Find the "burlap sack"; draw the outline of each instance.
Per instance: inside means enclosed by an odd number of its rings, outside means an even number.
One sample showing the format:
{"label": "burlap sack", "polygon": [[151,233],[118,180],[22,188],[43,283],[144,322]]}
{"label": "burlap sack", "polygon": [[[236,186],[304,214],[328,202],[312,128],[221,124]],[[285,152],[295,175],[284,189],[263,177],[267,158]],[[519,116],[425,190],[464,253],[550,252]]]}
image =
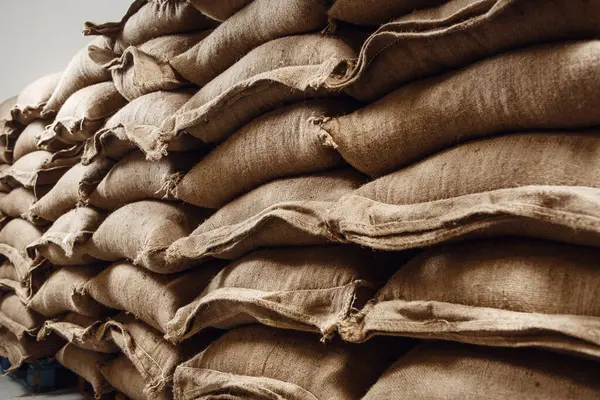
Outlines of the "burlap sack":
{"label": "burlap sack", "polygon": [[176,188],[176,196],[185,202],[204,207],[218,208],[235,197],[273,179],[327,170],[342,165],[343,161],[332,144],[330,136],[319,130],[319,123],[350,108],[352,103],[345,103],[337,99],[330,99],[299,103],[285,107],[259,117],[247,124],[205,157],[186,174]]}
{"label": "burlap sack", "polygon": [[26,217],[31,221],[38,223],[42,223],[45,221],[55,221],[61,216],[76,207],[79,201],[85,200],[109,171],[115,162],[111,160],[103,158],[98,158],[86,166],[80,163],[70,168],[58,181],[47,194],[30,207]]}
{"label": "burlap sack", "polygon": [[152,396],[147,396],[144,392],[145,383],[143,378],[130,360],[124,356],[120,356],[107,362],[100,366],[100,371],[109,384],[117,390],[127,396],[128,399],[135,400],[145,400],[149,399],[164,400],[168,400],[173,398],[172,393],[170,388],[166,388],[160,392]]}
{"label": "burlap sack", "polygon": [[141,388],[144,394],[149,398],[159,397],[166,391],[171,391],[173,375],[176,367],[205,349],[209,343],[216,339],[217,335],[216,331],[206,332],[180,344],[174,345],[164,339],[162,333],[129,315],[122,313],[100,327],[99,333],[109,337],[121,350],[130,361],[141,377],[143,384]]}
{"label": "burlap sack", "polygon": [[44,108],[57,86],[62,75],[62,72],[44,76],[34,81],[28,85],[20,92],[15,105],[11,111],[12,119],[23,125],[27,125],[39,118]]}
{"label": "burlap sack", "polygon": [[88,282],[84,287],[83,292],[108,307],[129,312],[149,325],[165,333],[168,321],[172,319],[179,308],[191,302],[204,288],[224,264],[220,262],[208,264],[185,273],[166,275],[157,274],[125,261],[121,261],[114,264]]}
{"label": "burlap sack", "polygon": [[388,0],[384,1],[378,0],[374,1],[354,0],[336,0],[329,10],[328,14],[331,19],[347,22],[358,25],[378,26],[409,13],[415,10],[439,5],[446,2],[446,0]]}
{"label": "burlap sack", "polygon": [[206,219],[207,211],[192,206],[156,201],[147,200],[132,203],[120,208],[109,215],[85,245],[86,253],[99,260],[114,261],[126,258],[130,260],[135,264],[161,274],[168,274],[191,268],[196,264],[193,260],[167,260],[166,255],[166,249],[175,241],[190,234],[196,227]]}
{"label": "burlap sack", "polygon": [[104,394],[114,391],[114,389],[106,380],[101,373],[99,367],[106,362],[110,360],[112,356],[102,353],[92,351],[80,348],[70,343],[68,343],[58,351],[55,356],[56,360],[66,368],[72,371],[83,378],[92,385],[97,398]]}
{"label": "burlap sack", "polygon": [[377,253],[351,246],[339,246],[299,247],[259,250],[231,263],[220,272],[194,301],[178,310],[175,318],[168,323],[167,339],[179,342],[209,327],[227,329],[253,322],[280,328],[320,332],[326,339],[334,334],[338,323],[349,315],[351,309],[360,308],[403,262],[402,256]]}
{"label": "burlap sack", "polygon": [[329,210],[335,201],[344,196],[349,194],[366,182],[364,176],[351,169],[342,169],[322,173],[277,180],[259,187],[241,196],[222,207],[189,235],[174,242],[167,251],[167,259],[170,263],[197,262],[213,257],[228,259],[235,259],[259,247],[273,247],[297,245],[314,245],[337,241],[337,236],[330,231],[327,221]]}
{"label": "burlap sack", "polygon": [[349,115],[327,121],[323,125],[324,130],[331,135],[340,153],[353,166],[363,172],[377,176],[396,170],[444,148],[472,139],[500,133],[528,130],[587,128],[600,124],[599,102],[595,94],[600,90],[600,83],[596,78],[600,63],[600,41],[558,43],[527,48],[485,60],[446,75],[406,85],[378,101]]}
{"label": "burlap sack", "polygon": [[100,49],[90,53],[90,57],[110,71],[114,84],[123,97],[130,101],[149,93],[164,90],[171,90],[190,84],[169,66],[169,60],[183,53],[204,39],[212,30],[206,30],[198,33],[165,36],[150,40],[138,46],[129,46],[121,55],[116,55],[112,52],[107,52]]}
{"label": "burlap sack", "polygon": [[[379,249],[396,250],[419,247],[461,238],[511,235],[526,236],[586,245],[600,246],[600,236],[598,188],[600,184],[594,172],[594,161],[599,150],[597,134],[593,132],[566,132],[562,133],[533,133],[509,135],[469,143],[446,151],[407,168],[375,180],[337,202],[328,215],[330,227],[347,241]],[[529,149],[520,153],[514,149]]]}
{"label": "burlap sack", "polygon": [[104,265],[85,265],[83,266],[65,266],[55,271],[42,286],[29,302],[28,306],[43,315],[53,318],[67,312],[74,312],[86,316],[98,319],[110,311],[97,302],[83,290],[86,283],[103,270]]}
{"label": "burlap sack", "polygon": [[[4,181],[0,180],[0,192],[5,193],[9,192],[13,189],[11,185]],[[4,174],[9,170],[11,166],[8,164],[4,164],[0,163],[0,175]]]}
{"label": "burlap sack", "polygon": [[12,190],[3,196],[0,197],[0,211],[7,216],[15,218],[19,218],[28,211],[29,207],[36,202],[37,196],[42,196],[44,191],[47,191],[49,187],[42,187],[37,191],[37,195],[30,189],[19,187]]}
{"label": "burlap sack", "polygon": [[327,81],[327,86],[333,89],[344,89],[355,97],[365,101],[372,101],[408,82],[438,74],[445,71],[466,65],[480,59],[513,49],[535,44],[560,40],[598,37],[599,29],[595,16],[600,12],[600,6],[597,2],[588,0],[469,0],[453,0],[440,7],[418,11],[383,26],[365,42],[353,70],[343,77],[336,76]]}
{"label": "burlap sack", "polygon": [[177,193],[176,186],[181,179],[183,174],[189,170],[198,159],[198,155],[195,151],[182,153],[170,153],[159,161],[148,161],[142,152],[137,151],[124,158],[115,165],[86,200],[88,204],[107,210],[115,210],[127,204],[146,199],[174,199],[173,193]]}
{"label": "burlap sack", "polygon": [[[13,151],[13,160],[16,161],[25,155],[35,151],[42,150],[37,144],[37,137],[41,136],[45,130],[47,125],[52,123],[52,120],[35,120],[25,127],[23,131],[16,140]],[[43,149],[53,152],[63,150],[71,146],[67,144],[56,140],[55,142],[45,145]]]}
{"label": "burlap sack", "polygon": [[254,0],[225,0],[217,2],[210,0],[189,0],[188,2],[191,4],[204,14],[213,19],[219,21],[224,21],[241,9]]}
{"label": "burlap sack", "polygon": [[268,42],[253,50],[201,89],[174,115],[169,116],[162,125],[161,142],[167,143],[180,133],[185,131],[205,142],[220,142],[236,130],[259,115],[285,104],[316,97],[337,95],[339,91],[332,92],[323,88],[323,81],[331,74],[345,74],[348,67],[347,60],[356,56],[355,51],[339,37],[310,34],[285,37]]}
{"label": "burlap sack", "polygon": [[44,150],[40,150],[27,154],[14,163],[11,167],[4,171],[0,172],[0,180],[14,187],[19,185],[29,188],[33,188],[39,185],[47,185],[56,183],[65,172],[79,161],[80,155],[80,151],[76,146],[56,153],[51,153]]}
{"label": "burlap sack", "polygon": [[105,35],[110,41],[115,52],[121,53],[129,46],[136,46],[155,38],[162,36],[196,31],[211,28],[217,25],[217,22],[207,17],[196,9],[185,0],[134,0],[132,4],[120,22],[111,22],[100,24],[86,22],[84,28],[84,35]]}
{"label": "burlap sack", "polygon": [[340,332],[344,340],[360,342],[373,335],[397,335],[431,339],[443,339],[483,345],[510,347],[534,346],[582,354],[596,358],[600,357],[600,341],[596,334],[600,328],[600,309],[594,296],[600,275],[595,265],[598,249],[523,239],[496,239],[479,242],[469,242],[430,249],[412,260],[399,270],[380,291],[373,301],[342,323]]}
{"label": "burlap sack", "polygon": [[89,240],[108,214],[94,208],[86,207],[78,207],[60,216],[41,237],[28,245],[27,251],[30,257],[34,259],[39,255],[50,262],[54,265],[81,265],[96,262],[96,260],[85,253],[85,248],[81,245]]}
{"label": "burlap sack", "polygon": [[40,238],[42,234],[42,230],[25,220],[20,218],[16,218],[9,221],[0,231],[0,258],[9,260],[15,267],[20,281],[25,281],[36,267],[36,261],[29,258],[26,252],[26,247],[34,241]]}
{"label": "burlap sack", "polygon": [[597,377],[600,370],[597,363],[543,351],[524,349],[494,349],[439,342],[427,342],[415,348],[392,365],[374,385],[363,399],[372,400],[399,398],[438,400],[453,398],[466,400],[523,398],[532,399],[597,399],[600,395],[600,386]]}
{"label": "burlap sack", "polygon": [[127,104],[126,100],[121,96],[115,85],[111,82],[103,82],[88,86],[76,92],[68,98],[56,116],[55,120],[36,140],[39,147],[57,146],[53,143],[59,141],[71,145],[84,141],[93,135],[102,126],[106,119]]}
{"label": "burlap sack", "polygon": [[253,49],[271,40],[282,37],[310,32],[319,31],[325,27],[327,19],[327,4],[321,0],[255,0],[237,12],[220,25],[203,41],[184,53],[169,61],[175,70],[188,80],[200,86],[205,85],[239,60]]}
{"label": "burlap sack", "polygon": [[53,357],[65,342],[54,334],[42,341],[38,341],[34,338],[27,335],[19,339],[4,327],[0,327],[0,356],[8,359],[11,365],[8,371],[16,370],[25,362],[34,361],[46,357]]}
{"label": "burlap sack", "polygon": [[157,159],[166,154],[166,150],[173,151],[184,151],[198,148],[202,143],[188,135],[182,135],[170,142],[166,149],[157,147],[160,135],[158,128],[164,119],[172,115],[193,96],[190,91],[169,92],[161,91],[145,95],[134,100],[109,119],[102,128],[95,134],[93,138],[87,141],[82,161],[87,164],[99,156],[119,160],[135,149],[140,148],[151,159]]}
{"label": "burlap sack", "polygon": [[335,399],[360,399],[394,359],[392,354],[398,354],[398,345],[386,349],[381,343],[371,341],[360,346],[335,341],[330,344],[320,343],[317,336],[308,333],[273,329],[255,324],[228,332],[197,356],[177,368],[174,379],[174,396],[179,400],[228,398],[237,400],[253,398],[261,399],[269,397],[296,400]]}
{"label": "burlap sack", "polygon": [[35,332],[44,324],[45,317],[30,309],[22,302],[18,295],[12,293],[4,294],[0,297],[0,325],[6,328],[20,340],[26,335],[35,336]]}
{"label": "burlap sack", "polygon": [[67,99],[76,92],[88,86],[107,81],[111,78],[110,73],[99,66],[89,57],[88,52],[89,46],[94,46],[105,49],[110,49],[110,44],[105,37],[100,37],[93,40],[76,54],[71,60],[63,72],[61,77],[52,95],[44,107],[40,117],[46,118],[54,116],[60,109]]}
{"label": "burlap sack", "polygon": [[0,292],[5,293],[15,293],[25,305],[31,297],[32,293],[35,293],[44,282],[46,280],[49,273],[49,266],[44,268],[40,267],[36,268],[29,278],[22,279],[20,273],[9,259],[4,259],[0,264]]}
{"label": "burlap sack", "polygon": [[68,342],[80,348],[92,351],[111,354],[120,352],[120,350],[112,340],[97,334],[98,330],[102,323],[93,318],[89,317],[74,312],[70,312],[58,319],[47,320],[37,334],[38,341],[54,333],[63,338]]}
{"label": "burlap sack", "polygon": [[14,120],[11,115],[11,109],[15,106],[17,99],[17,95],[1,102],[0,105],[0,164],[12,164],[13,160],[13,150],[14,144],[23,129],[23,126]]}

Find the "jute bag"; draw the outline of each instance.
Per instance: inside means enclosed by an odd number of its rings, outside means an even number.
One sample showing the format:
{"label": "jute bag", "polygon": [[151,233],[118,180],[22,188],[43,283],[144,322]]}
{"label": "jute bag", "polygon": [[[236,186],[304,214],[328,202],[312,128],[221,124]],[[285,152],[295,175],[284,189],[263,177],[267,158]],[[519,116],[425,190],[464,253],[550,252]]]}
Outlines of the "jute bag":
{"label": "jute bag", "polygon": [[59,141],[55,141],[52,143],[46,144],[43,149],[37,145],[37,138],[41,136],[47,128],[45,127],[49,125],[54,121],[50,120],[35,120],[25,127],[21,134],[18,137],[14,145],[13,154],[13,161],[17,161],[25,155],[40,150],[46,150],[52,152],[54,152],[66,149],[71,146],[67,144]]}
{"label": "jute bag", "polygon": [[439,342],[428,342],[420,345],[402,357],[388,369],[369,391],[363,400],[377,400],[387,398],[408,398],[421,400],[463,399],[467,400],[524,398],[540,400],[552,398],[559,399],[597,399],[600,394],[600,386],[597,379],[600,370],[597,363],[544,351],[525,349],[496,349]]}
{"label": "jute bag", "polygon": [[373,335],[397,335],[431,339],[443,339],[483,345],[510,347],[534,346],[582,354],[592,357],[600,358],[600,341],[596,334],[600,328],[600,308],[595,298],[600,274],[596,267],[597,249],[548,242],[514,238],[462,243],[433,248],[416,257],[400,269],[379,292],[373,301],[350,317],[341,326],[341,335],[347,341],[362,341]]}
{"label": "jute bag", "polygon": [[13,146],[16,139],[24,127],[12,119],[11,112],[12,108],[15,106],[17,99],[17,95],[1,102],[0,105],[0,163],[5,164],[11,164],[13,161]]}
{"label": "jute bag", "polygon": [[356,56],[354,49],[341,38],[316,34],[310,34],[285,37],[273,40],[257,47],[202,88],[174,115],[169,116],[161,126],[161,141],[163,146],[182,132],[186,132],[205,142],[220,142],[240,127],[259,115],[285,104],[312,98],[337,95],[340,91],[330,91],[323,88],[323,82],[332,74],[344,75],[348,66],[346,61]]}
{"label": "jute bag", "polygon": [[239,60],[250,51],[260,45],[277,38],[322,30],[325,26],[327,21],[327,6],[324,0],[255,0],[234,14],[220,25],[203,41],[184,53],[172,59],[170,63],[176,71],[188,80],[200,86],[205,85]]}
{"label": "jute bag", "polygon": [[22,277],[21,273],[9,259],[4,259],[0,264],[0,292],[7,293],[15,293],[25,305],[31,297],[32,293],[35,293],[47,278],[49,266],[38,266],[24,272],[29,273],[29,276]]}
{"label": "jute bag", "polygon": [[178,309],[184,305],[189,303],[200,294],[209,281],[213,278],[222,266],[220,262],[211,263],[184,273],[167,275],[157,274],[125,261],[121,261],[112,265],[87,283],[83,289],[83,293],[92,297],[100,303],[113,309],[126,311],[162,332],[166,332],[168,321],[172,319]]}
{"label": "jute bag", "polygon": [[443,6],[417,11],[379,28],[364,44],[354,68],[344,76],[335,76],[328,80],[327,86],[332,89],[343,89],[355,97],[364,101],[372,101],[409,82],[431,76],[466,65],[480,59],[514,49],[536,44],[561,40],[595,38],[600,30],[595,17],[600,11],[600,3],[588,0],[452,0]]}
{"label": "jute bag", "polygon": [[191,260],[168,260],[165,255],[168,247],[175,241],[190,234],[207,216],[207,212],[196,207],[152,200],[145,200],[123,206],[109,215],[85,245],[85,251],[91,256],[100,260],[115,261],[126,258],[130,260],[135,264],[161,274],[168,274],[191,268],[195,263]]}
{"label": "jute bag", "polygon": [[330,344],[320,343],[318,337],[309,333],[269,328],[258,325],[252,325],[229,331],[194,358],[178,367],[175,373],[173,392],[177,400],[226,398],[233,399],[265,398],[264,392],[273,398],[281,398],[293,400],[338,399],[360,399],[385,369],[396,359],[399,346],[383,347],[381,342],[371,341],[362,345],[354,345],[336,341]]}
{"label": "jute bag", "polygon": [[157,129],[166,118],[172,115],[185,103],[192,97],[192,93],[188,91],[177,91],[173,92],[161,91],[148,94],[135,99],[110,118],[105,124],[86,144],[82,161],[88,163],[100,156],[117,160],[121,159],[137,148],[142,149],[149,159],[157,159],[165,155],[167,151],[184,151],[198,148],[203,143],[188,135],[182,135],[171,141],[168,146],[160,148],[156,147],[159,140],[160,133]]}
{"label": "jute bag", "polygon": [[189,0],[188,2],[204,14],[213,19],[219,21],[224,21],[241,9],[254,0],[226,0],[218,2],[215,2],[211,0]]}
{"label": "jute bag", "polygon": [[130,46],[121,54],[117,54],[100,49],[91,49],[90,56],[95,61],[111,72],[113,82],[123,97],[130,101],[149,93],[162,90],[171,90],[190,84],[173,70],[168,61],[183,53],[204,39],[212,30],[206,30],[198,33],[163,36],[148,41],[138,46]]}
{"label": "jute bag", "polygon": [[37,196],[33,190],[21,187],[15,188],[5,195],[0,197],[0,211],[7,216],[15,218],[19,218],[28,211],[29,207],[36,202],[38,196],[43,196],[43,192],[50,188],[46,186],[37,190]]}
{"label": "jute bag", "polygon": [[380,253],[345,245],[336,246],[294,247],[259,250],[231,263],[216,275],[204,290],[194,301],[178,310],[174,319],[169,322],[166,338],[178,342],[193,336],[200,331],[210,327],[226,329],[254,322],[280,328],[320,332],[325,339],[331,337],[335,332],[338,323],[347,317],[352,309],[361,307],[404,261],[401,255]]}
{"label": "jute bag", "polygon": [[127,204],[146,199],[174,199],[174,193],[178,193],[177,184],[182,178],[183,174],[189,170],[198,159],[198,154],[194,151],[186,152],[170,153],[165,157],[157,161],[148,161],[142,152],[138,151],[132,153],[116,163],[86,200],[88,204],[107,210],[115,210]]}
{"label": "jute bag", "polygon": [[18,295],[11,293],[7,293],[0,296],[0,325],[6,328],[20,340],[25,336],[34,336],[44,323],[45,317],[30,309],[22,302]]}
{"label": "jute bag", "polygon": [[54,121],[37,139],[38,147],[57,146],[52,143],[58,141],[71,145],[84,141],[95,133],[102,126],[106,119],[127,104],[126,100],[122,97],[112,82],[104,82],[91,85],[79,90],[69,97],[58,112]]}
{"label": "jute bag", "polygon": [[[329,225],[345,240],[377,249],[400,250],[471,237],[517,235],[595,246],[600,245],[600,226],[597,221],[600,183],[593,167],[600,144],[597,133],[593,132],[533,133],[515,134],[472,142],[451,149],[367,184],[339,201],[329,210]],[[515,152],[515,149],[530,149],[524,152]]]}
{"label": "jute bag", "polygon": [[352,169],[340,169],[327,172],[277,180],[259,187],[237,198],[220,209],[186,237],[177,240],[168,248],[166,256],[168,262],[198,262],[214,257],[226,259],[236,259],[259,247],[273,247],[299,245],[313,245],[336,242],[337,238],[330,230],[327,222],[329,209],[340,198],[351,193],[366,182],[365,177]]}
{"label": "jute bag", "polygon": [[318,128],[321,122],[350,109],[353,104],[337,99],[327,99],[299,103],[284,107],[259,117],[242,127],[229,138],[196,164],[181,180],[176,188],[176,196],[185,202],[208,208],[218,208],[235,197],[273,179],[316,172],[331,169],[342,165],[343,161],[327,133]]}
{"label": "jute bag", "polygon": [[129,46],[136,46],[155,38],[162,36],[196,31],[211,28],[217,25],[217,22],[207,17],[196,9],[185,0],[135,0],[120,22],[111,22],[100,24],[86,22],[84,28],[84,35],[105,35],[110,41],[112,50],[121,54]]}
{"label": "jute bag", "polygon": [[14,266],[20,281],[24,282],[31,274],[37,266],[37,262],[28,257],[26,251],[26,247],[34,241],[40,238],[43,232],[40,228],[23,219],[16,218],[9,221],[0,231],[0,257],[9,260]]}
{"label": "jute bag", "polygon": [[127,396],[128,399],[135,400],[145,400],[149,399],[156,400],[168,400],[173,398],[170,388],[165,388],[161,391],[151,396],[147,396],[144,392],[145,383],[143,377],[128,358],[122,355],[105,363],[100,366],[100,371],[109,384],[117,390]]}
{"label": "jute bag", "polygon": [[110,49],[108,41],[104,37],[100,37],[93,40],[76,54],[71,60],[63,72],[59,81],[50,98],[45,105],[41,114],[42,119],[54,116],[60,109],[69,97],[79,90],[91,85],[102,82],[109,81],[111,77],[109,73],[98,65],[89,57],[88,52],[89,46],[94,46],[106,49]]}
{"label": "jute bag", "polygon": [[78,207],[64,214],[55,221],[41,237],[28,245],[27,250],[29,256],[34,260],[38,254],[55,265],[79,265],[88,264],[98,261],[86,254],[82,244],[89,240],[108,214],[94,208],[86,207]]}
{"label": "jute bag", "polygon": [[97,302],[83,290],[86,283],[103,270],[104,265],[80,265],[78,266],[65,266],[55,271],[46,281],[30,301],[27,306],[47,317],[53,318],[67,312],[74,312],[86,316],[98,319],[110,311]]}
{"label": "jute bag", "polygon": [[47,194],[30,207],[26,217],[30,220],[37,223],[41,223],[45,221],[55,221],[70,210],[74,209],[79,202],[86,199],[112,167],[115,161],[104,158],[98,158],[86,166],[79,163],[70,168],[58,181]]}
{"label": "jute bag", "polygon": [[[14,188],[6,182],[1,180],[0,181],[0,192],[5,193],[9,192]],[[8,164],[4,164],[0,163],[0,175],[4,174],[9,170],[11,166]]]}
{"label": "jute bag", "polygon": [[102,323],[94,318],[88,317],[74,312],[70,312],[56,319],[47,320],[37,334],[38,340],[42,340],[53,333],[63,338],[68,342],[80,348],[96,352],[112,354],[121,352],[113,341],[97,334],[98,330]]}
{"label": "jute bag", "polygon": [[412,12],[417,9],[432,7],[446,2],[448,0],[383,0],[370,1],[358,0],[336,0],[329,10],[328,14],[331,19],[347,22],[358,25],[378,26],[404,15]]}
{"label": "jute bag", "polygon": [[218,335],[216,331],[206,332],[177,345],[172,344],[163,338],[163,333],[155,329],[127,314],[123,313],[103,324],[98,333],[110,337],[132,364],[144,383],[141,387],[144,394],[150,398],[160,397],[165,391],[171,392],[173,375],[177,366],[204,350]]}
{"label": "jute bag", "polygon": [[21,91],[11,112],[12,119],[22,125],[27,125],[39,118],[44,108],[57,86],[63,72],[47,75],[36,80],[29,84]]}
{"label": "jute bag", "polygon": [[80,348],[71,343],[68,343],[59,350],[55,357],[58,362],[66,368],[74,372],[83,378],[93,386],[96,398],[104,394],[114,391],[114,389],[106,380],[101,373],[99,367],[103,364],[113,358],[109,355]]}
{"label": "jute bag", "polygon": [[34,188],[39,185],[47,185],[56,183],[65,172],[79,161],[80,157],[79,155],[80,151],[76,147],[54,153],[43,150],[39,150],[28,154],[22,157],[5,171],[0,172],[0,181],[4,182],[14,187],[20,185],[29,188]]}
{"label": "jute bag", "polygon": [[527,48],[490,58],[442,76],[409,84],[360,110],[345,116],[329,120],[323,124],[324,131],[330,134],[340,153],[352,166],[369,175],[379,176],[410,164],[442,149],[472,139],[501,133],[527,130],[572,129],[592,127],[600,124],[599,102],[595,95],[600,89],[600,82],[596,79],[600,66],[600,40],[556,43]]}
{"label": "jute bag", "polygon": [[37,360],[46,357],[54,357],[55,353],[63,346],[64,341],[55,335],[49,337],[42,341],[38,341],[33,337],[27,335],[19,339],[4,327],[0,327],[0,356],[7,358],[11,365],[8,371],[12,371],[18,369],[23,363]]}

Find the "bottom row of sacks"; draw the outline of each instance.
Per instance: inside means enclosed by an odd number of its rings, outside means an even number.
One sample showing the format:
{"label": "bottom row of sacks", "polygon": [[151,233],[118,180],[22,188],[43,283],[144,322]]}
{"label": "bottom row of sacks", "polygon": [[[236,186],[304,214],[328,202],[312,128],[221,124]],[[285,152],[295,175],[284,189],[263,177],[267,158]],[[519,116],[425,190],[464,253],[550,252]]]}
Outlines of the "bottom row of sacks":
{"label": "bottom row of sacks", "polygon": [[[259,325],[248,325],[225,332],[212,332],[210,336],[197,337],[183,347],[175,347],[152,333],[152,329],[126,315],[119,315],[120,322],[111,321],[95,328],[95,332],[84,336],[85,340],[66,344],[56,355],[58,361],[91,383],[99,395],[118,390],[133,400],[150,399],[278,399],[301,400],[332,399],[479,399],[483,398],[504,399],[520,398],[535,399],[597,399],[600,395],[600,365],[593,361],[536,349],[512,349],[433,341],[420,341],[403,338],[379,337],[362,344],[345,343],[337,339],[324,345],[314,333],[278,329]],[[89,349],[92,343],[99,345],[105,338],[103,353]]]}

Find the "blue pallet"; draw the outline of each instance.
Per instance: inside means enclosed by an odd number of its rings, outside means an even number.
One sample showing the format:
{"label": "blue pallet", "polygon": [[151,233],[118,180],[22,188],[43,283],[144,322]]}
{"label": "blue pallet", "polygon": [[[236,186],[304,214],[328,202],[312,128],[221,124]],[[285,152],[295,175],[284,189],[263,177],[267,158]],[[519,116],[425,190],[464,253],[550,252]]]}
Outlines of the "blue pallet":
{"label": "blue pallet", "polygon": [[[75,386],[77,381],[76,375],[63,367],[57,361],[45,358],[31,363],[24,364],[15,370],[8,372],[9,376],[24,386],[30,391],[34,393],[42,393],[54,391]],[[11,367],[10,361],[6,358],[0,356],[0,367],[4,373]]]}

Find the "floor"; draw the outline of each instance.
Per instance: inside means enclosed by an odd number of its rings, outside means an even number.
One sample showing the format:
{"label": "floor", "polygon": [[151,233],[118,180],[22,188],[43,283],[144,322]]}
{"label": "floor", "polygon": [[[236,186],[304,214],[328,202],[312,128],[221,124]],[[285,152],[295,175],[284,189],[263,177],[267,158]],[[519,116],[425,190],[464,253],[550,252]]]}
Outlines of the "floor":
{"label": "floor", "polygon": [[9,377],[0,375],[0,400],[22,399],[41,400],[47,399],[58,400],[82,400],[85,398],[74,390],[64,391],[52,393],[37,394],[32,394],[20,384]]}

